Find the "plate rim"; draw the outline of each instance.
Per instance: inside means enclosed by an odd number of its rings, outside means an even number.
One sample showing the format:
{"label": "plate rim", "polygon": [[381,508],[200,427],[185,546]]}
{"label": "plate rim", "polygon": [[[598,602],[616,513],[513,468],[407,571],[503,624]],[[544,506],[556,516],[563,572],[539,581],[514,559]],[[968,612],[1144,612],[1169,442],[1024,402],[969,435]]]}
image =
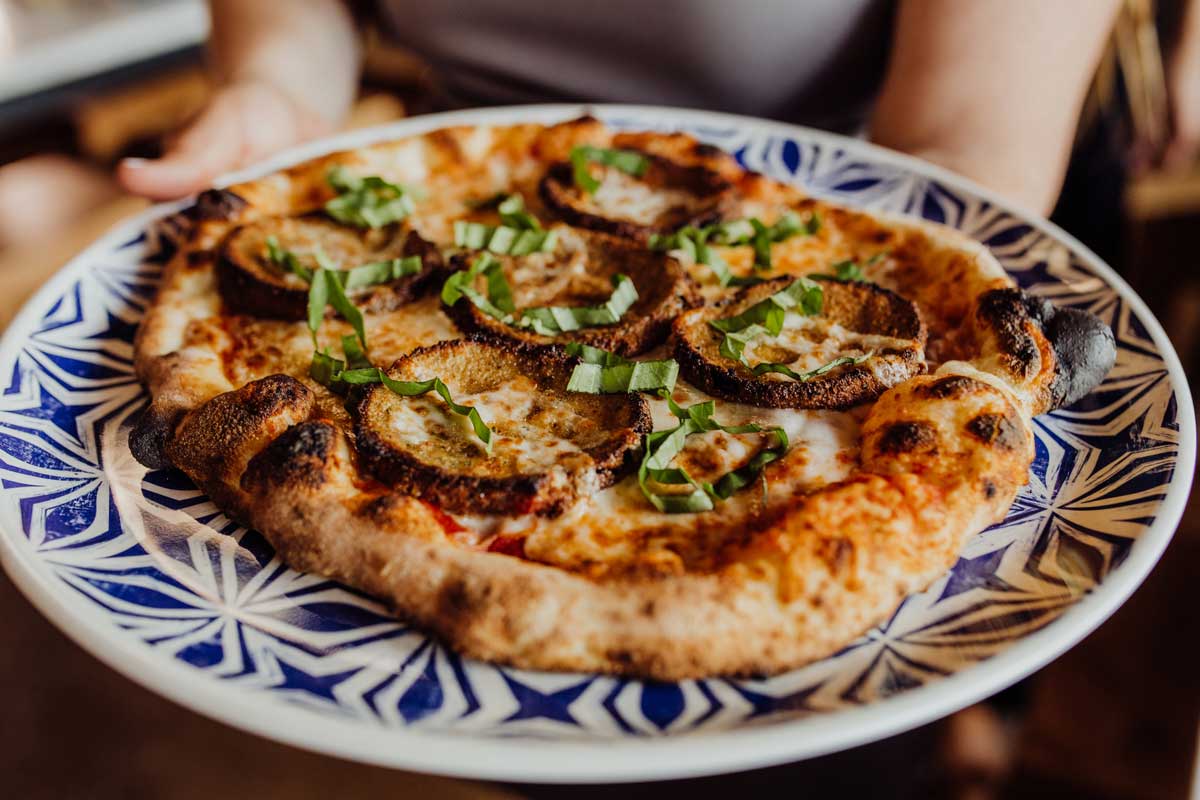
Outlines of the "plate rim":
{"label": "plate rim", "polygon": [[[547,783],[589,783],[676,779],[744,770],[820,756],[916,728],[1002,690],[1058,657],[1105,621],[1144,580],[1165,549],[1179,523],[1194,479],[1196,446],[1194,405],[1185,372],[1160,323],[1126,282],[1077,239],[1054,224],[945,169],[870,143],[798,125],[733,114],[662,106],[615,104],[539,104],[455,111],[420,116],[331,136],[293,148],[253,167],[220,178],[214,185],[225,186],[323,154],[457,124],[506,124],[556,121],[591,112],[603,117],[633,116],[671,125],[719,124],[750,132],[787,136],[856,152],[982,199],[1066,246],[1117,292],[1146,330],[1162,358],[1177,399],[1179,435],[1176,469],[1153,523],[1137,538],[1121,565],[1053,621],[988,658],[925,685],[858,707],[773,723],[708,732],[602,740],[558,740],[490,737],[411,728],[390,728],[319,713],[249,689],[198,676],[195,669],[115,630],[107,617],[88,604],[70,602],[62,584],[37,558],[25,537],[0,530],[0,563],[23,595],[60,630],[96,658],[138,684],[190,710],[251,733],[308,750],[375,765],[455,777]],[[154,206],[118,224],[65,264],[26,301],[0,340],[0,360],[19,349],[45,307],[95,255],[142,233],[150,222],[187,205],[187,200]]]}

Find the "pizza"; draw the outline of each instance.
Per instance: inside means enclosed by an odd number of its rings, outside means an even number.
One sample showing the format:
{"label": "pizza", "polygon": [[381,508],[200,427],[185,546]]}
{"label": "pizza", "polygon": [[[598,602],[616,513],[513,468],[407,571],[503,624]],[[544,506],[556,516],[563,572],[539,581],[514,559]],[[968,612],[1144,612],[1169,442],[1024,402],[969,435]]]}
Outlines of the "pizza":
{"label": "pizza", "polygon": [[374,596],[466,655],[525,668],[606,672],[655,679],[776,673],[834,653],[948,570],[969,537],[1003,518],[1031,468],[1034,416],[1081,399],[1104,377],[1116,358],[1112,333],[1097,318],[1023,293],[983,245],[951,229],[906,217],[844,207],[742,168],[731,155],[680,133],[614,132],[593,118],[557,124],[453,127],[316,158],[256,180],[207,191],[161,227],[175,249],[136,337],[136,368],[152,399],[129,436],[132,453],[149,468],[179,468],[234,519],[261,532],[290,567],[324,575]]}

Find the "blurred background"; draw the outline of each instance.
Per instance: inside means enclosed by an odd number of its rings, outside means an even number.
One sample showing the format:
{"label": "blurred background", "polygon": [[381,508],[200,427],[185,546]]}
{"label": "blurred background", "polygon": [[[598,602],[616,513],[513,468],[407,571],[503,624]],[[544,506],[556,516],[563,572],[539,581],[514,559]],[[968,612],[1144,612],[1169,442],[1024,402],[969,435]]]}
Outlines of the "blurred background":
{"label": "blurred background", "polygon": [[[1174,541],[1147,583],[1115,617],[1070,653],[999,697],[916,732],[816,761],[713,779],[619,789],[622,796],[648,796],[675,788],[706,794],[849,791],[850,796],[1176,798],[1195,792],[1200,686],[1194,655],[1200,636],[1200,619],[1191,593],[1200,578],[1200,509],[1194,500]],[[211,92],[202,63],[209,16],[202,0],[0,0],[0,329],[44,279],[113,223],[147,206],[147,201],[123,195],[111,175],[120,157],[156,155],[166,134],[197,113]],[[380,793],[473,797],[601,796],[605,787],[561,789],[491,785],[422,777],[351,764],[255,739],[171,705],[100,665],[47,624],[0,574],[0,684],[5,700],[0,729],[0,784],[8,797],[346,797]],[[1139,291],[1165,326],[1192,377],[1200,357],[1200,167],[1194,164],[1159,166],[1171,134],[1173,98],[1166,75],[1182,29],[1181,0],[1127,0],[1119,18],[1084,112],[1065,188],[1053,218],[1105,258]],[[348,125],[356,127],[398,119],[430,109],[430,71],[413,56],[387,44],[367,26],[365,76]]]}

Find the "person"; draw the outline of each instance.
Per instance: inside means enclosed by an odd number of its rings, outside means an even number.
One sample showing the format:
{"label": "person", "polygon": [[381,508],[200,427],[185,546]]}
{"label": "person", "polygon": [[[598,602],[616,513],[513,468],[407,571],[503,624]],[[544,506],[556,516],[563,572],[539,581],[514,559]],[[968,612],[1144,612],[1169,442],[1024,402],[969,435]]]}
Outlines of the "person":
{"label": "person", "polygon": [[[429,60],[442,80],[447,105],[548,100],[637,102],[695,106],[765,116],[848,132],[864,131],[871,140],[941,165],[973,179],[1033,212],[1049,212],[1060,189],[1081,105],[1121,0],[898,0],[747,0],[735,4],[716,0],[608,0],[557,0],[552,4],[521,0],[383,0],[371,4],[385,31]],[[354,100],[361,56],[353,9],[338,0],[212,0],[211,62],[217,88],[206,109],[155,159],[126,159],[118,165],[118,179],[129,192],[156,199],[176,198],[202,189],[222,173],[253,163],[276,151],[335,130]]]}

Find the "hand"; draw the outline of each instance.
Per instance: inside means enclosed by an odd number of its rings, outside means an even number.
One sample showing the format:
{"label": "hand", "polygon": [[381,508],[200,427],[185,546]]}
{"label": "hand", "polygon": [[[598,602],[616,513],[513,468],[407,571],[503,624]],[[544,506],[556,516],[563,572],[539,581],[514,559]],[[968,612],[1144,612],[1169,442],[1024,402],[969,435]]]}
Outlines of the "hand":
{"label": "hand", "polygon": [[117,177],[122,186],[131,193],[157,200],[173,199],[205,189],[221,174],[251,164],[285,148],[329,132],[332,125],[316,113],[305,109],[285,92],[266,81],[245,81],[228,85],[218,90],[202,113],[170,143],[163,157],[153,160],[129,158],[118,164]]}

